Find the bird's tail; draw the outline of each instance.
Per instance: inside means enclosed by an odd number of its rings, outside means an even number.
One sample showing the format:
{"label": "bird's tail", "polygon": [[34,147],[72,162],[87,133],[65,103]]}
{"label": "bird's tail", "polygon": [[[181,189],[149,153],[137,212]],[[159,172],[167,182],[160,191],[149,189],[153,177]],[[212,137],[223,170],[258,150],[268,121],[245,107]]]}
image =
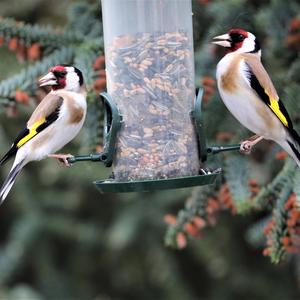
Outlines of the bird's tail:
{"label": "bird's tail", "polygon": [[285,151],[287,151],[290,156],[294,159],[300,169],[300,137],[297,132],[293,129],[288,132],[287,139],[284,141],[279,143]]}
{"label": "bird's tail", "polygon": [[18,163],[13,165],[12,169],[11,169],[9,174],[3,184],[0,190],[0,205],[1,205],[7,196],[13,185],[15,181],[17,176],[20,172],[25,164],[24,161],[25,160],[23,160]]}

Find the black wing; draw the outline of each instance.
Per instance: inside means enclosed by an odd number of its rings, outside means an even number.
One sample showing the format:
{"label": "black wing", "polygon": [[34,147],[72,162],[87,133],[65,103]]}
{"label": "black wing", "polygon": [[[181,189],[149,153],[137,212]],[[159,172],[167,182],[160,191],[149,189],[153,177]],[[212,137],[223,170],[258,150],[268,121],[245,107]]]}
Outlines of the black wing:
{"label": "black wing", "polygon": [[[56,121],[59,116],[59,113],[61,105],[60,104],[53,112],[47,116],[41,124],[34,129],[35,131],[33,135],[32,132],[30,128],[24,128],[19,134],[12,145],[10,149],[3,157],[0,161],[0,165],[2,165],[15,155],[20,147],[22,146],[28,141],[46,128],[51,124]],[[22,140],[26,142],[22,143]]]}
{"label": "black wing", "polygon": [[[248,71],[249,77],[249,81],[252,88],[257,94],[260,98],[271,110],[282,123],[285,127],[289,128],[293,128],[293,125],[289,115],[282,102],[280,99],[271,99],[271,98],[266,91],[261,85],[257,78],[249,67]],[[278,110],[277,110],[273,108],[274,104],[272,104],[275,100],[278,104]]]}
{"label": "black wing", "polygon": [[253,89],[264,103],[265,103],[281,122],[285,127],[292,137],[300,144],[300,138],[297,132],[294,130],[292,121],[286,109],[283,104],[283,102],[279,99],[272,99],[261,85],[259,81],[255,75],[252,71],[249,65],[248,64],[249,69],[248,67],[249,80],[250,84]]}

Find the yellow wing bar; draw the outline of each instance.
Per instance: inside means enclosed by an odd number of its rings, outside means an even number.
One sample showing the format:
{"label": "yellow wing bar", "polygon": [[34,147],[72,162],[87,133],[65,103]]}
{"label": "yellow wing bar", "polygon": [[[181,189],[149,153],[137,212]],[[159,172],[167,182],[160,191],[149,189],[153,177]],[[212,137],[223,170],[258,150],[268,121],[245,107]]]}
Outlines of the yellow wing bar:
{"label": "yellow wing bar", "polygon": [[34,123],[29,129],[29,133],[25,136],[17,143],[17,147],[20,148],[22,146],[31,139],[38,133],[37,130],[38,127],[44,123],[45,123],[46,119],[44,118]]}
{"label": "yellow wing bar", "polygon": [[265,93],[269,96],[270,104],[268,104],[268,105],[276,115],[283,124],[284,125],[287,127],[288,127],[288,121],[287,119],[280,109],[278,100],[275,99],[270,97],[270,96],[265,89]]}

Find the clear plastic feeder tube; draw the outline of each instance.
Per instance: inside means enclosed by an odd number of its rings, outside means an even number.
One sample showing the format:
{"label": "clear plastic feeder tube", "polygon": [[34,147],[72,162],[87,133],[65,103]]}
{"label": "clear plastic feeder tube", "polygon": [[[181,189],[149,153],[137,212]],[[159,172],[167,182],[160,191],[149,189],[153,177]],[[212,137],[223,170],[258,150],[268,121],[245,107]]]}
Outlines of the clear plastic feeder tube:
{"label": "clear plastic feeder tube", "polygon": [[106,60],[107,82],[107,90],[117,105],[123,118],[123,123],[118,137],[117,150],[114,166],[115,179],[119,181],[168,178],[195,175],[199,173],[198,147],[195,130],[192,122],[190,113],[193,108],[195,95],[192,18],[191,0],[102,0],[102,6]]}

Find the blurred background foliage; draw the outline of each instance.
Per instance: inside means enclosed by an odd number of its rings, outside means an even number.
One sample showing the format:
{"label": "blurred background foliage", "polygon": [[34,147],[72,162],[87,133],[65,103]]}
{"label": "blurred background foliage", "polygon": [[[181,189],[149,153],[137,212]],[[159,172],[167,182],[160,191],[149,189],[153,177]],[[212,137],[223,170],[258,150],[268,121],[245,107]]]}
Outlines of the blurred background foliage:
{"label": "blurred background foliage", "polygon": [[[264,141],[257,146],[251,156],[244,157],[238,153],[222,154],[210,159],[207,165],[211,167],[223,167],[224,175],[214,186],[139,194],[100,194],[91,183],[96,179],[105,178],[111,171],[96,163],[75,164],[71,169],[62,169],[51,159],[28,165],[0,210],[0,299],[10,300],[27,299],[35,300],[50,299],[187,299],[223,300],[248,299],[299,299],[300,276],[299,237],[299,174],[294,165],[275,144]],[[6,0],[0,2],[0,58],[0,101],[1,105],[0,152],[5,153],[13,138],[26,121],[30,113],[47,91],[37,89],[36,79],[55,63],[75,63],[84,73],[89,90],[89,112],[85,128],[77,139],[65,149],[67,153],[86,153],[101,149],[102,108],[96,95],[105,88],[105,79],[100,4],[96,1],[78,1]],[[224,53],[210,44],[211,37],[224,33],[231,27],[241,27],[253,32],[260,38],[263,49],[263,61],[298,129],[300,83],[300,6],[297,0],[284,1],[278,0],[248,1],[240,0],[193,0],[194,32],[197,85],[205,88],[204,106],[207,134],[210,144],[234,144],[251,134],[235,121],[225,109],[218,96],[214,76],[216,64]],[[1,181],[7,175],[10,165],[0,169]]]}

